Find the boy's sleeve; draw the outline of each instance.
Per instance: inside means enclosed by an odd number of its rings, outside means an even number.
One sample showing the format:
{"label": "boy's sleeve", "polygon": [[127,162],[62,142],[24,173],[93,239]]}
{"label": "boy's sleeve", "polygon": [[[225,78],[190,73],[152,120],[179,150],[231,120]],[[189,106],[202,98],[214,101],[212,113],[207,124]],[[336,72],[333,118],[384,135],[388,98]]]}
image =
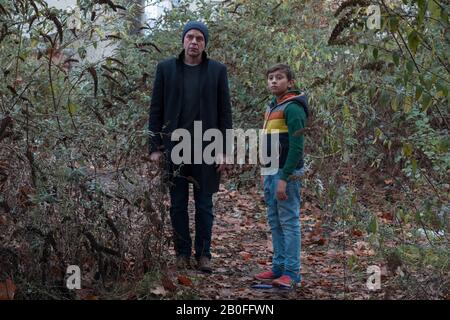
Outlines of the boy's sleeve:
{"label": "boy's sleeve", "polygon": [[303,135],[294,135],[297,131],[304,128],[306,123],[306,114],[303,107],[298,105],[297,103],[290,103],[285,110],[285,114],[286,123],[288,127],[289,143],[289,148],[287,158],[280,177],[281,180],[287,181],[289,177],[294,171],[303,152]]}

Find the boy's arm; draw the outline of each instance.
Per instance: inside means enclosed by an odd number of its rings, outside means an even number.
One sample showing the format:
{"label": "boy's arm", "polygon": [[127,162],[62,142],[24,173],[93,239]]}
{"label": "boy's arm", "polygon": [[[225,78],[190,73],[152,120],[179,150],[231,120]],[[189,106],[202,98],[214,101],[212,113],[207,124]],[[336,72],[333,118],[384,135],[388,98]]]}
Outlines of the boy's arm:
{"label": "boy's arm", "polygon": [[286,161],[284,166],[282,172],[280,179],[286,181],[296,168],[297,165],[303,152],[302,147],[304,146],[302,145],[303,137],[300,135],[294,135],[297,131],[304,128],[306,123],[306,114],[303,107],[298,105],[297,103],[290,103],[285,110],[285,117],[288,128],[289,142],[289,149]]}

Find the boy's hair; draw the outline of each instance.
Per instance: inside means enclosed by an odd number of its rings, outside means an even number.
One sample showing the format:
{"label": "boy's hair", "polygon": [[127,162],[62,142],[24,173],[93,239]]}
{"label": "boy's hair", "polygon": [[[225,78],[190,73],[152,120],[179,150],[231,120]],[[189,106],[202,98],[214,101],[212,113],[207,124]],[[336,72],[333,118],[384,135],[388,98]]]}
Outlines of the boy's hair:
{"label": "boy's hair", "polygon": [[279,71],[283,73],[287,76],[287,78],[289,81],[294,79],[295,77],[295,76],[289,65],[279,63],[281,64],[278,64],[274,65],[267,70],[266,74],[266,78],[267,78],[269,74],[275,72],[275,71]]}

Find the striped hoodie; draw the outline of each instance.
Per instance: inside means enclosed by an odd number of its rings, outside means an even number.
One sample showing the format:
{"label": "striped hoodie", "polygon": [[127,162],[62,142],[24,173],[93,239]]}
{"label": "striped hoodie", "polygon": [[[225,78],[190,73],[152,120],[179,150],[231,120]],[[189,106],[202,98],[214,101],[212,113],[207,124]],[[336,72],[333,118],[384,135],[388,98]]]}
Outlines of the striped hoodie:
{"label": "striped hoodie", "polygon": [[282,169],[281,179],[287,181],[294,170],[299,169],[303,167],[303,160],[304,138],[302,134],[294,134],[306,126],[306,121],[308,117],[308,105],[306,95],[297,90],[291,90],[279,99],[273,97],[271,101],[266,107],[265,118],[263,129],[267,139],[268,157],[271,153],[270,146],[271,135],[274,130],[278,130],[280,146],[279,161],[279,169]]}

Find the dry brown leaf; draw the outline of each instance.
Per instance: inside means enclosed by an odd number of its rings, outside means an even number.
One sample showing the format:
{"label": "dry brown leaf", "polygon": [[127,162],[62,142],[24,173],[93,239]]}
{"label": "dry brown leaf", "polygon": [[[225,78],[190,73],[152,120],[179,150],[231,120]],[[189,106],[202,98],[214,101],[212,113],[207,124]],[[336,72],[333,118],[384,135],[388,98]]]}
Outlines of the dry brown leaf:
{"label": "dry brown leaf", "polygon": [[313,228],[312,233],[315,236],[321,235],[323,231],[322,227],[321,226],[321,222],[319,221],[317,221]]}
{"label": "dry brown leaf", "polygon": [[327,256],[334,258],[335,258],[337,254],[336,250],[332,249],[331,249],[327,251]]}
{"label": "dry brown leaf", "polygon": [[383,212],[381,216],[381,218],[386,220],[391,221],[393,220],[393,214],[390,212]]}
{"label": "dry brown leaf", "polygon": [[153,289],[150,291],[152,294],[165,296],[167,293],[163,286],[157,286],[157,287]]}
{"label": "dry brown leaf", "polygon": [[189,286],[192,287],[193,285],[192,281],[187,277],[183,275],[179,275],[178,278],[177,277],[179,283],[185,286]]}
{"label": "dry brown leaf", "polygon": [[363,236],[363,232],[361,230],[357,229],[353,229],[352,234],[354,236],[359,237]]}
{"label": "dry brown leaf", "polygon": [[176,291],[177,287],[176,286],[167,276],[165,276],[161,279],[164,289],[165,289],[171,292],[172,292]]}
{"label": "dry brown leaf", "polygon": [[14,300],[15,293],[16,291],[16,287],[12,280],[7,278],[5,283],[0,283],[0,300]]}
{"label": "dry brown leaf", "polygon": [[93,295],[93,290],[91,289],[78,289],[80,290],[75,290],[76,296],[81,300],[97,300],[97,297]]}
{"label": "dry brown leaf", "polygon": [[325,245],[327,243],[327,239],[326,239],[323,237],[319,235],[316,235],[311,238],[312,242],[319,245]]}
{"label": "dry brown leaf", "polygon": [[243,251],[242,251],[239,253],[243,260],[246,261],[250,260],[251,256],[251,253]]}

